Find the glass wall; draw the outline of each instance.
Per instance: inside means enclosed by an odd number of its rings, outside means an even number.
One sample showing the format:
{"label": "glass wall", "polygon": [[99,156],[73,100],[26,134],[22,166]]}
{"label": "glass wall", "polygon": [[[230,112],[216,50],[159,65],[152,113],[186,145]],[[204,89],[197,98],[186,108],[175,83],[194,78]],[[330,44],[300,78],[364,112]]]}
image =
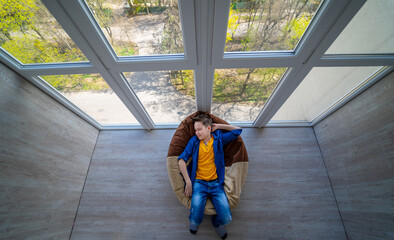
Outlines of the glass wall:
{"label": "glass wall", "polygon": [[144,55],[178,53],[183,53],[183,42],[178,4],[178,0],[128,0],[111,0],[107,1],[103,0],[85,0],[90,8],[105,35],[118,56]]}
{"label": "glass wall", "polygon": [[88,61],[80,50],[65,32],[60,25],[41,2],[42,1],[30,0],[19,1],[15,0],[9,0],[5,1],[0,1],[0,44],[2,48],[22,63],[27,64],[44,63],[71,62]]}
{"label": "glass wall", "polygon": [[113,124],[139,124],[137,121],[123,103],[99,74],[74,74],[72,75],[52,75],[40,76],[43,79],[55,88],[69,100],[93,118],[102,125]]}
{"label": "glass wall", "polygon": [[[200,53],[193,51],[187,57],[176,60],[170,54],[184,54],[184,42],[181,25],[180,12],[196,13],[194,17],[182,16],[183,25],[203,34],[190,40],[191,48],[208,50],[203,55],[212,56],[214,44],[208,39],[201,36],[211,36],[214,40],[220,36],[215,33],[208,33],[209,28],[202,27],[201,17],[209,16],[211,20],[227,16],[219,9],[211,9],[216,4],[195,4],[186,0],[182,2],[186,8],[180,11],[177,0],[90,0],[60,1],[59,5],[47,0],[0,0],[0,57],[5,64],[28,79],[32,79],[38,75],[77,106],[101,124],[139,124],[129,110],[112,90],[100,74],[72,74],[79,73],[101,72],[104,76],[123,74],[133,90],[125,89],[124,93],[138,111],[147,128],[155,127],[148,122],[150,117],[156,124],[178,123],[197,110],[194,71],[206,69],[215,69],[213,79],[196,79],[202,84],[213,82],[213,86],[202,86],[212,97],[212,104],[202,101],[200,108],[205,109],[209,107],[211,112],[227,121],[253,123],[290,66],[296,72],[303,72],[308,65],[293,63],[302,62],[321,42],[321,37],[310,37],[311,44],[305,45],[296,55],[281,52],[293,53],[312,21],[318,20],[311,36],[329,34],[322,26],[332,23],[329,29],[342,28],[349,19],[334,19],[318,9],[322,6],[329,12],[336,11],[347,13],[351,5],[319,0],[231,0],[227,30],[224,51],[246,53],[233,58],[234,54],[222,61],[213,61],[209,58],[200,58]],[[332,58],[329,63],[336,67],[318,67],[319,62],[313,62],[313,68],[275,115],[272,121],[299,121],[310,122],[361,84],[381,67],[363,67],[364,59],[371,59],[371,65],[388,65],[394,54],[394,0],[367,0],[348,24],[324,54],[386,54],[384,59],[370,55],[362,56],[363,60]],[[103,63],[96,61],[91,64],[64,64],[60,63],[88,61],[85,56],[46,8],[41,1],[45,3],[62,23],[81,47],[86,46],[83,51],[96,59],[106,59]],[[263,68],[266,59],[285,59],[280,68]],[[6,51],[24,64],[38,64],[34,66],[20,66],[2,54]],[[80,24],[81,19],[92,20],[95,24]],[[113,51],[120,58],[108,58],[107,53]],[[281,89],[277,94],[280,99],[288,89]],[[253,68],[241,68],[248,62],[253,62]],[[55,75],[53,67],[60,69],[58,73],[71,75]],[[99,46],[104,49],[91,49],[88,45]],[[58,63],[54,66],[40,63]],[[249,55],[247,51],[259,51]],[[176,70],[181,68],[187,68],[192,70]],[[134,58],[126,58],[126,56],[139,56]],[[162,57],[152,56],[163,53]],[[158,68],[163,71],[151,71]],[[355,67],[338,67],[343,65]]]}
{"label": "glass wall", "polygon": [[394,0],[368,0],[342,32],[326,52],[326,54],[359,54],[394,53]]}
{"label": "glass wall", "polygon": [[272,92],[285,72],[287,68],[253,68],[251,69],[220,69],[215,71],[214,77],[212,113],[227,121],[254,121],[261,110],[263,106],[270,96]]}
{"label": "glass wall", "polygon": [[300,121],[311,122],[323,112],[340,100],[350,92],[365,81],[372,75],[382,67],[317,67],[312,69],[309,73],[296,89],[277,112],[271,120],[279,120],[292,121],[296,120]]}
{"label": "glass wall", "polygon": [[195,87],[193,70],[176,70],[172,71],[163,71],[141,72],[130,72],[124,73],[124,75],[130,84],[150,116],[156,124],[165,123],[175,123],[180,122],[187,116],[196,111]]}
{"label": "glass wall", "polygon": [[308,0],[304,1],[294,0],[273,0],[263,1],[259,0],[255,1],[249,0],[232,0],[229,15],[228,27],[227,31],[225,49],[226,52],[259,51],[286,50],[293,50],[296,46],[306,30],[322,1],[320,0]]}

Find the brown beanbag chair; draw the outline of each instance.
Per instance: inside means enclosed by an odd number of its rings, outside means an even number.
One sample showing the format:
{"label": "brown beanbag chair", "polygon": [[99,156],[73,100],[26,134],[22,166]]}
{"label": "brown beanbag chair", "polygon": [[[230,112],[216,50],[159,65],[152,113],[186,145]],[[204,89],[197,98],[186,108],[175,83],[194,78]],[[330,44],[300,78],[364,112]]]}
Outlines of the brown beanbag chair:
{"label": "brown beanbag chair", "polygon": [[[185,183],[181,174],[178,163],[178,157],[183,151],[191,137],[195,135],[194,125],[192,119],[198,115],[204,113],[210,115],[214,123],[227,124],[227,122],[211,114],[203,112],[195,112],[182,121],[174,134],[169,147],[167,158],[167,168],[170,182],[173,190],[176,196],[181,203],[190,209],[191,202],[191,198],[186,197],[184,193],[184,187]],[[225,178],[224,189],[230,204],[230,209],[236,208],[234,207],[239,203],[241,191],[248,171],[248,157],[246,148],[240,135],[237,140],[234,140],[224,146],[225,168]],[[217,214],[210,199],[208,197],[204,214],[211,215]],[[190,158],[187,164],[192,163]]]}

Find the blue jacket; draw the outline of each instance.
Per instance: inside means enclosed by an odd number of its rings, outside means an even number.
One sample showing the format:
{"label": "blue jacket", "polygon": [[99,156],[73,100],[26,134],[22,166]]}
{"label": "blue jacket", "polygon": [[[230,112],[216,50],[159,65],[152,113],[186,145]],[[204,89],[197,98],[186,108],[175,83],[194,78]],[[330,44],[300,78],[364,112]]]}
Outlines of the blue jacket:
{"label": "blue jacket", "polygon": [[[238,136],[242,133],[242,129],[237,129],[224,133],[220,130],[217,130],[212,133],[214,139],[213,144],[214,156],[214,160],[216,167],[217,175],[220,183],[224,185],[225,169],[225,164],[224,157],[223,146],[229,142],[238,138]],[[190,178],[193,186],[196,176],[196,171],[198,166],[198,162],[199,148],[200,141],[195,134],[189,141],[186,147],[182,153],[177,160],[183,159],[186,163],[191,156],[192,158],[192,163],[188,167],[188,173]]]}

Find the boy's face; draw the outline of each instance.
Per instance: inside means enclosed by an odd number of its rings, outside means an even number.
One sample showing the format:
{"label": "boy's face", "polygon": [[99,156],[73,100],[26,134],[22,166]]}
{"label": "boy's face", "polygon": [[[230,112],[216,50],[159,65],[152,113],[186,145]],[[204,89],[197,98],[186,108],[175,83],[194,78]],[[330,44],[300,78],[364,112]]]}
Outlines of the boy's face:
{"label": "boy's face", "polygon": [[211,130],[211,126],[207,126],[207,127],[202,124],[202,122],[195,122],[194,124],[195,132],[197,136],[200,140],[204,140],[208,138],[210,138]]}

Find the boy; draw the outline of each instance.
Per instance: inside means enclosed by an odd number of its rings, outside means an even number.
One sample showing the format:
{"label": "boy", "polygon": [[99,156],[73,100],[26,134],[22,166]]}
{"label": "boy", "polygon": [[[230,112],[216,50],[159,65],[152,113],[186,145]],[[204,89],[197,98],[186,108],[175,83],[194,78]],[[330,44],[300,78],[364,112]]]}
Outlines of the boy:
{"label": "boy", "polygon": [[[223,146],[227,143],[238,138],[242,131],[240,127],[222,124],[213,124],[211,118],[205,114],[201,114],[193,119],[194,125],[196,135],[190,139],[185,149],[178,159],[184,161],[178,161],[179,166],[186,183],[185,190],[185,195],[191,198],[191,206],[189,218],[190,222],[190,231],[193,235],[197,232],[198,226],[203,220],[206,201],[207,197],[211,197],[211,200],[215,208],[217,215],[212,216],[212,223],[216,230],[219,236],[224,239],[228,236],[224,226],[231,222],[232,217],[228,200],[224,191],[225,164],[224,159]],[[186,162],[192,156],[192,161],[187,170]],[[230,131],[223,133],[220,129]]]}

